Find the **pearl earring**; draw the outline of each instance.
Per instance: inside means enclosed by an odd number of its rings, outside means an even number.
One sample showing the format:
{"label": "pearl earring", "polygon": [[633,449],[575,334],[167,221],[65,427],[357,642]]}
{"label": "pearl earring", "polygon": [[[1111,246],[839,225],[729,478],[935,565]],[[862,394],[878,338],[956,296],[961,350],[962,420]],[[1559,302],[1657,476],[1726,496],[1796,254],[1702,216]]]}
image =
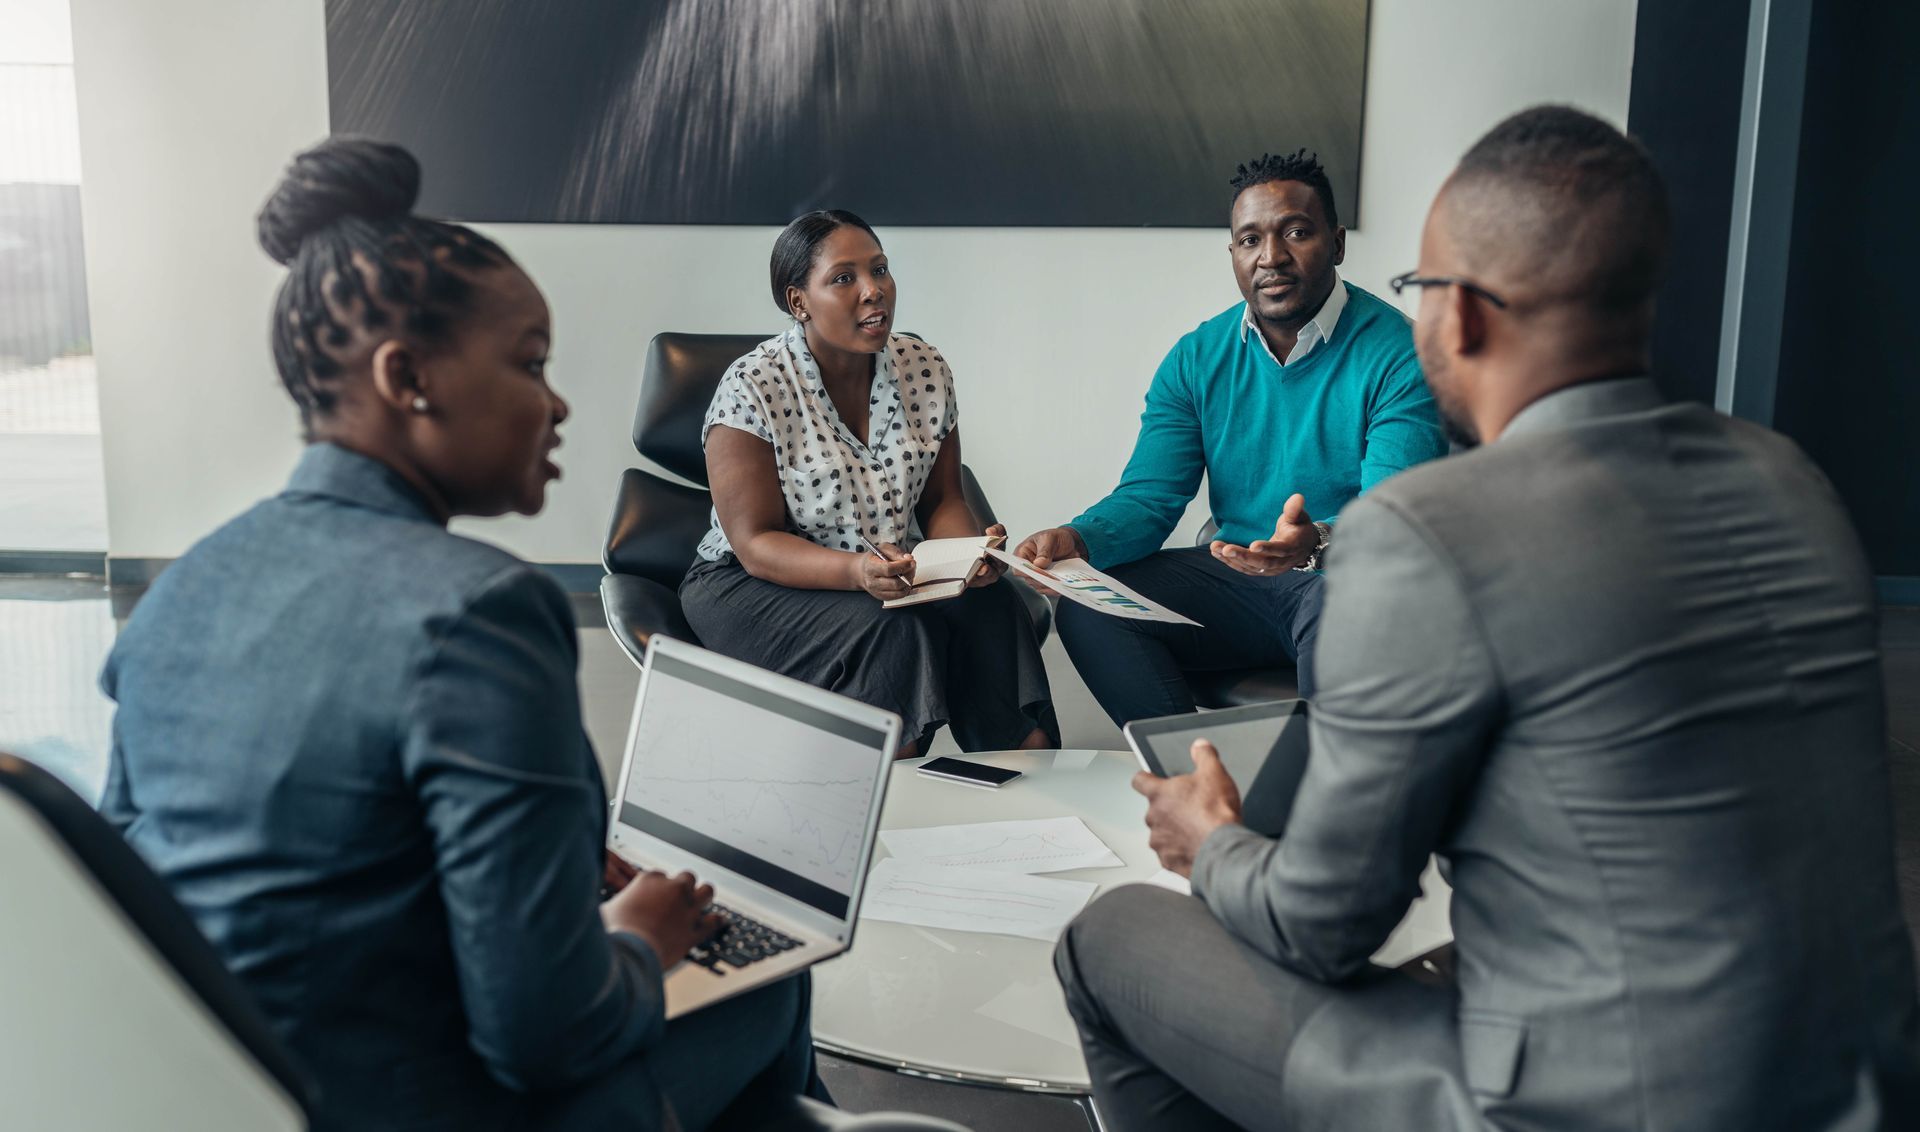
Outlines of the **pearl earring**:
{"label": "pearl earring", "polygon": [[429,404],[424,396],[416,396],[411,403],[412,410],[417,413],[426,413],[429,409]]}

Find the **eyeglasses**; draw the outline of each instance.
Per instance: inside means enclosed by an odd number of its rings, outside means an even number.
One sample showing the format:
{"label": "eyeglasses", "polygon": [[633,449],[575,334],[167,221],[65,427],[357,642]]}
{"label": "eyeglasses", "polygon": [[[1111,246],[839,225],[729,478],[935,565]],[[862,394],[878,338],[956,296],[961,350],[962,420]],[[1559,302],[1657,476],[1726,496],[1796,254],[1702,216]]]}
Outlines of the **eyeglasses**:
{"label": "eyeglasses", "polygon": [[1397,296],[1405,287],[1456,286],[1480,297],[1501,310],[1509,306],[1505,300],[1482,286],[1460,277],[1450,276],[1423,277],[1411,270],[1389,280],[1389,285]]}

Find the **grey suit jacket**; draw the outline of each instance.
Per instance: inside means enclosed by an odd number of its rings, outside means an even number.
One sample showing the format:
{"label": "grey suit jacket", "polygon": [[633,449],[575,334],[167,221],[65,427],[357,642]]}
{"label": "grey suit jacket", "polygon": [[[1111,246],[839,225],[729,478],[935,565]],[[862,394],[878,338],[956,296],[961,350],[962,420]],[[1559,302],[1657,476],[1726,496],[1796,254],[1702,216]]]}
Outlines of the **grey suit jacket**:
{"label": "grey suit jacket", "polygon": [[1454,1025],[1387,1027],[1333,1003],[1289,1052],[1281,1106],[1304,1120],[1370,1127],[1321,1108],[1328,1073],[1376,1081],[1378,1108],[1431,1127],[1482,1121],[1506,1129],[1759,1129],[1920,1128],[1920,1023],[1910,946],[1895,888],[1883,700],[1871,579],[1855,536],[1826,480],[1787,439],[1696,406],[1663,404],[1648,380],[1575,386],[1529,406],[1495,444],[1396,476],[1344,511],[1327,583],[1311,756],[1286,833],[1276,842],[1232,826],[1210,837],[1195,865],[1195,889],[1235,934],[1286,968],[1326,983],[1354,976],[1408,905],[1430,851],[1450,870],[1458,972]]}

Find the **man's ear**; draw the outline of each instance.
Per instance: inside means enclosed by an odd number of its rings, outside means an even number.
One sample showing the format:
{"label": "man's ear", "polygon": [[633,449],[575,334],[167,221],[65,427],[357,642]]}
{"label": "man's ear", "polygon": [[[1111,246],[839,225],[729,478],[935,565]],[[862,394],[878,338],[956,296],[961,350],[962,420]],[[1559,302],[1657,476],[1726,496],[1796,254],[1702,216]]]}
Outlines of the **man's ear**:
{"label": "man's ear", "polygon": [[1479,298],[1462,286],[1449,286],[1446,291],[1446,318],[1443,330],[1449,352],[1459,356],[1475,356],[1484,349],[1488,330],[1485,311]]}
{"label": "man's ear", "polygon": [[409,345],[399,338],[391,338],[379,343],[370,361],[373,383],[377,396],[390,407],[401,412],[412,411],[416,399],[427,395],[417,356]]}
{"label": "man's ear", "polygon": [[1336,228],[1334,240],[1334,250],[1332,262],[1335,266],[1343,265],[1345,250],[1345,241],[1347,230],[1342,226]]}

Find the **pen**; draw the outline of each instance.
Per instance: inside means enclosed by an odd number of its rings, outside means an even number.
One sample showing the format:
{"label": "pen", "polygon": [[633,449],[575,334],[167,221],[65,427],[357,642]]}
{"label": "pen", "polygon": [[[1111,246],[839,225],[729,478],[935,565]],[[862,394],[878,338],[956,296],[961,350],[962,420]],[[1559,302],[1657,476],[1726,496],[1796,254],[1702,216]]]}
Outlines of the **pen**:
{"label": "pen", "polygon": [[884,562],[891,562],[896,560],[890,558],[863,535],[857,533],[857,536],[869,552]]}

